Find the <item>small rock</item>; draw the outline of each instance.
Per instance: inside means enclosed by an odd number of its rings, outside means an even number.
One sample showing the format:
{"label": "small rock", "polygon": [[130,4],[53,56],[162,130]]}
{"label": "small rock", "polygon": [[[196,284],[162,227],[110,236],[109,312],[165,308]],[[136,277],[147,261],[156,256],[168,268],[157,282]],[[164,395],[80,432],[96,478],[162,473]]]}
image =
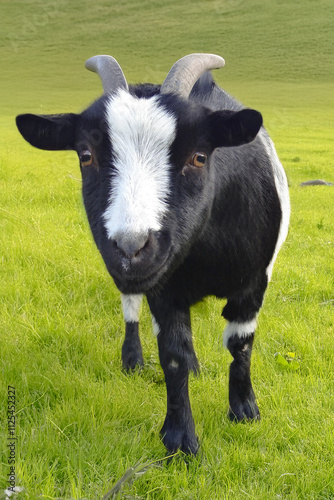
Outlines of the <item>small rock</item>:
{"label": "small rock", "polygon": [[329,186],[334,185],[334,183],[328,182],[324,180],[316,179],[318,180],[312,180],[304,182],[301,183],[300,186],[306,186],[321,185],[325,185]]}

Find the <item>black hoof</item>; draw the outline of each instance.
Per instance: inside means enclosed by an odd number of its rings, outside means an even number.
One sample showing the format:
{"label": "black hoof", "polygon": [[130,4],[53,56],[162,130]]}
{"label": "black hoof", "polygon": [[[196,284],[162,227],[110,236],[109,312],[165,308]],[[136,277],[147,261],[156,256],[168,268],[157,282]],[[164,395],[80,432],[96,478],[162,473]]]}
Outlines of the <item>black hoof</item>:
{"label": "black hoof", "polygon": [[141,345],[139,335],[139,329],[138,322],[126,322],[125,334],[125,338],[122,347],[122,362],[124,370],[128,371],[132,371],[143,366],[144,364]]}
{"label": "black hoof", "polygon": [[160,432],[162,437],[162,441],[169,453],[176,453],[179,449],[183,452],[188,455],[196,455],[199,448],[199,442],[194,430],[190,429],[186,430],[175,425],[171,425],[165,422]]}
{"label": "black hoof", "polygon": [[123,369],[127,371],[132,371],[138,368],[141,368],[144,364],[144,362],[141,349],[133,350],[129,350],[125,345],[125,348],[123,344],[122,353],[122,361]]}
{"label": "black hoof", "polygon": [[243,402],[234,403],[234,404],[230,406],[228,416],[230,420],[234,422],[249,421],[256,420],[260,420],[260,413],[257,405],[255,400],[250,399]]}

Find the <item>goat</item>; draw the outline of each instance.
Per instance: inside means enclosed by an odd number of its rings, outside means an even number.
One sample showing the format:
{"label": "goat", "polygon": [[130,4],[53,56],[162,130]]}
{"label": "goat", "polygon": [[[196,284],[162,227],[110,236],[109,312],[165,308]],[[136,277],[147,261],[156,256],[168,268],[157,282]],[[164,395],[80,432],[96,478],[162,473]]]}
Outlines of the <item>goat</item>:
{"label": "goat", "polygon": [[188,377],[190,371],[198,372],[198,363],[192,342],[190,306],[209,295],[228,299],[222,313],[227,322],[224,332],[224,343],[233,357],[229,374],[229,417],[234,421],[259,419],[260,415],[251,383],[250,363],[257,318],[277,254],[288,233],[290,210],[287,179],[272,142],[262,125],[262,117],[259,112],[244,107],[214,83],[210,70],[224,66],[223,58],[212,54],[191,54],[174,63],[162,85],[144,84],[129,87],[119,63],[110,56],[96,56],[86,61],[86,67],[101,77],[104,94],[80,114],[71,113],[47,116],[27,114],[18,116],[16,120],[19,131],[30,144],[40,149],[57,150],[71,149],[77,151],[81,167],[83,200],[94,239],[109,272],[121,293],[126,326],[122,354],[123,367],[130,370],[144,363],[138,331],[139,311],[142,295],[146,295],[157,336],[160,362],[164,372],[167,392],[167,413],[161,432],[163,442],[170,453],[180,449],[187,454],[196,454],[199,446],[188,393]]}

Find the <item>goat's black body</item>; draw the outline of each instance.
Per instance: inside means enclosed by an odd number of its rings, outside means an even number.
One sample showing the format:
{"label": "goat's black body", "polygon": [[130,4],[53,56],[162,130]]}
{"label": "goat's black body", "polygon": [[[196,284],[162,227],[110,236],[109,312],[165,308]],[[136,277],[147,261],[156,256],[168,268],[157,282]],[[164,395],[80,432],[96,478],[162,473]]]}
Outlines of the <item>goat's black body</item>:
{"label": "goat's black body", "polygon": [[[169,150],[169,190],[165,202],[169,208],[161,212],[158,229],[143,231],[114,229],[112,216],[107,222],[109,211],[119,216],[122,225],[122,213],[115,212],[113,196],[117,197],[116,181],[120,171],[120,150],[111,138],[118,137],[108,116],[115,116],[115,102],[122,104],[121,98],[105,95],[80,115],[65,115],[63,129],[58,126],[58,118],[20,116],[17,121],[20,131],[31,144],[44,149],[64,149],[68,147],[77,150],[80,158],[82,149],[88,149],[93,159],[91,167],[81,165],[84,203],[93,236],[108,269],[120,291],[130,298],[125,312],[126,332],[122,353],[123,367],[130,370],[144,363],[138,332],[137,309],[131,306],[131,296],[136,297],[133,303],[138,304],[138,294],[146,294],[157,329],[160,360],[165,374],[167,393],[167,415],[161,432],[167,449],[173,452],[179,448],[188,453],[196,453],[198,445],[188,394],[188,375],[190,370],[197,372],[198,364],[191,339],[190,306],[209,295],[228,299],[222,313],[228,322],[225,343],[234,359],[231,365],[229,390],[230,418],[236,420],[260,418],[250,378],[250,361],[257,315],[261,307],[273,263],[279,247],[286,236],[289,210],[285,175],[266,132],[261,126],[262,120],[258,112],[243,110],[243,106],[217,86],[207,72],[196,82],[187,100],[172,94],[160,95],[160,86],[148,84],[129,87],[129,94],[139,99],[155,100],[154,114],[160,119],[165,112],[165,122],[172,116],[175,123],[175,136]],[[205,164],[194,164],[193,160],[196,150],[207,157]],[[142,131],[138,125],[138,138]],[[166,134],[172,129],[168,124]]]}
{"label": "goat's black body", "polygon": [[[151,290],[145,290],[152,313],[160,326],[158,340],[160,359],[165,375],[167,390],[167,416],[161,431],[164,443],[169,451],[173,452],[180,448],[186,452],[196,453],[198,446],[188,395],[188,370],[197,372],[198,364],[192,343],[189,310],[191,305],[209,295],[229,299],[222,313],[228,321],[244,323],[252,320],[261,307],[268,280],[266,272],[275,250],[281,222],[281,207],[269,158],[259,138],[251,143],[234,148],[219,148],[213,154],[210,172],[206,181],[207,193],[211,192],[211,204],[206,204],[202,215],[202,221],[197,233],[187,237],[191,243],[184,253],[178,254],[177,262]],[[250,363],[254,332],[244,340],[233,335],[227,345],[234,359],[230,368],[229,396],[230,406],[229,415],[232,420],[259,419],[259,413],[250,379]],[[216,86],[209,75],[204,75],[202,87],[199,81],[190,98],[195,102],[199,102],[212,109],[240,110],[242,106]],[[174,186],[175,205],[182,198],[182,207],[188,205]],[[188,212],[186,220],[191,227],[192,212]],[[188,182],[180,176],[178,182]],[[189,198],[195,194],[188,189]]]}

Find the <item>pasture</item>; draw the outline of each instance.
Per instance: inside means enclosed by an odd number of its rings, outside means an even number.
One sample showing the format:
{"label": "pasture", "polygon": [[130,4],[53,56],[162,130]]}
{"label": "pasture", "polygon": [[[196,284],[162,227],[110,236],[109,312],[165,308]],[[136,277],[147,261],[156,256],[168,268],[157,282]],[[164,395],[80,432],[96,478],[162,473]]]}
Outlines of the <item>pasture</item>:
{"label": "pasture", "polygon": [[[285,0],[142,1],[132,0],[114,1],[24,0],[2,0],[0,151],[0,249],[1,266],[0,329],[0,453],[0,499],[6,499],[11,455],[8,416],[8,386],[15,387],[15,485],[24,488],[10,499],[102,499],[120,480],[119,493],[104,498],[183,500],[242,499],[334,499],[334,186],[299,187],[301,182],[319,178],[334,183],[334,89],[333,34],[334,3],[330,0],[289,2]],[[158,435],[165,413],[166,393],[148,308],[144,303],[140,328],[145,365],[142,371],[127,376],[121,368],[120,355],[124,329],[120,297],[91,238],[81,199],[79,162],[74,152],[42,152],[24,142],[15,127],[15,115],[25,112],[38,113],[79,112],[103,92],[98,77],[84,69],[85,60],[96,54],[111,54],[119,61],[129,82],[162,82],[173,62],[191,52],[213,52],[225,57],[226,67],[214,73],[219,84],[246,105],[260,110],[288,175],[292,210],[289,236],[278,257],[259,319],[252,361],[252,379],[262,417],[261,422],[235,425],[228,420],[228,369],[232,358],[222,344],[224,302],[210,297],[192,309],[194,343],[201,369],[199,377],[190,376],[190,398],[201,447],[197,456],[189,458],[179,453],[170,461]]]}

